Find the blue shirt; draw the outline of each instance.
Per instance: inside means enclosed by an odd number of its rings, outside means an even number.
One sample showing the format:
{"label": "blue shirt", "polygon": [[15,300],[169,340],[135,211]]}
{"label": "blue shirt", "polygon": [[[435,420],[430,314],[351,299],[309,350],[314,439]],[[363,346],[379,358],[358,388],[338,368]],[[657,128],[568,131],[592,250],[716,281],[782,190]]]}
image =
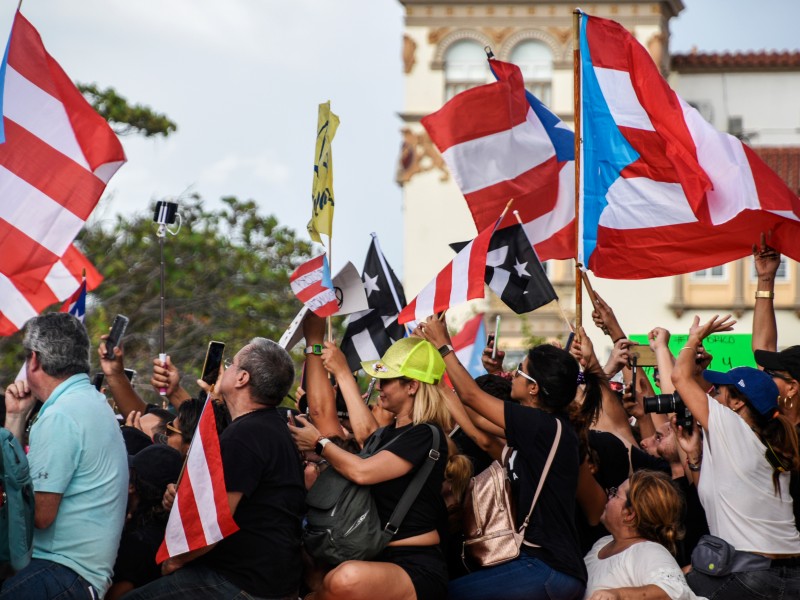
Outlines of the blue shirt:
{"label": "blue shirt", "polygon": [[89,582],[102,597],[110,585],[114,563],[124,522],[127,500],[128,477],[127,454],[117,421],[104,396],[94,389],[87,374],[77,374],[58,385],[44,404],[30,432],[30,449],[28,457],[35,492],[60,493],[62,497],[54,522],[46,529],[35,529],[33,557],[58,563],[73,570]]}

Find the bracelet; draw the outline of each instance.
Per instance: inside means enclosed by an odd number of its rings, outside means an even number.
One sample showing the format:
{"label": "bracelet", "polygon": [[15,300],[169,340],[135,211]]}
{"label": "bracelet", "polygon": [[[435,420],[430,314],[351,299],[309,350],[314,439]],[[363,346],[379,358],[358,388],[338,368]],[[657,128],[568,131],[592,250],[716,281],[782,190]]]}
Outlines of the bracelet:
{"label": "bracelet", "polygon": [[774,295],[774,291],[764,291],[760,290],[755,292],[755,298],[757,299],[761,298],[766,299],[774,299],[775,293]]}
{"label": "bracelet", "polygon": [[701,468],[702,458],[702,456],[699,457],[697,463],[692,463],[690,458],[687,455],[687,466],[691,471],[695,472],[699,472]]}
{"label": "bracelet", "polygon": [[696,352],[696,347],[688,346],[683,346],[679,352],[684,350],[688,349],[692,350]]}
{"label": "bracelet", "polygon": [[613,344],[615,344],[619,341],[623,339],[625,339],[625,335],[623,335],[612,341]]}

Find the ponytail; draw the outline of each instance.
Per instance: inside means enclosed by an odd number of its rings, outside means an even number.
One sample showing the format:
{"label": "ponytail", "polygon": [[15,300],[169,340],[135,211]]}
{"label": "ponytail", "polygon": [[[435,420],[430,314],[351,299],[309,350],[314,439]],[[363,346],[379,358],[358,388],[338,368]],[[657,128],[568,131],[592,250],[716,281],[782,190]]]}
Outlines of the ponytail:
{"label": "ponytail", "polygon": [[752,409],[750,413],[756,416],[757,433],[767,449],[765,455],[767,460],[773,468],[773,473],[772,477],[775,494],[781,496],[779,482],[781,473],[789,471],[800,472],[800,451],[798,447],[798,436],[796,428],[785,416],[776,413],[772,416],[762,416]]}

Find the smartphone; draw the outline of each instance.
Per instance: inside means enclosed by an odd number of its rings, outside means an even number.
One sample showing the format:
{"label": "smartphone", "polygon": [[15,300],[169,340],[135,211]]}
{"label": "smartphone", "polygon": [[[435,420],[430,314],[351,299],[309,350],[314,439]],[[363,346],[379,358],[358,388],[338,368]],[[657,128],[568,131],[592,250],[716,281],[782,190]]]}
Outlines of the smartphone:
{"label": "smartphone", "polygon": [[209,344],[202,372],[201,379],[208,384],[213,386],[216,382],[218,378],[220,365],[222,364],[225,346],[224,342],[212,341]]}
{"label": "smartphone", "polygon": [[631,344],[629,347],[629,363],[633,365],[633,359],[636,358],[636,365],[639,367],[653,367],[658,365],[655,353],[649,345],[645,344]]}
{"label": "smartphone", "polygon": [[105,356],[106,360],[114,360],[115,356],[114,351],[115,347],[119,346],[121,340],[124,335],[129,322],[129,318],[121,314],[117,314],[112,324],[109,335],[105,342],[106,344],[106,352]]}
{"label": "smartphone", "polygon": [[500,315],[496,315],[495,328],[493,337],[492,354],[492,359],[495,359],[497,355],[497,340],[499,336],[500,323],[501,319]]}
{"label": "smartphone", "polygon": [[377,378],[372,378],[367,388],[366,393],[364,399],[365,404],[369,406],[370,399],[372,395],[377,382]]}
{"label": "smartphone", "polygon": [[[95,388],[99,391],[101,391],[103,386],[104,378],[104,372],[99,372],[94,375],[92,383]],[[125,368],[124,372],[128,380],[132,382],[132,380],[135,374],[135,370],[127,368]]]}
{"label": "smartphone", "polygon": [[569,351],[574,340],[574,336],[575,336],[574,332],[570,331],[566,344],[565,349],[567,351]]}

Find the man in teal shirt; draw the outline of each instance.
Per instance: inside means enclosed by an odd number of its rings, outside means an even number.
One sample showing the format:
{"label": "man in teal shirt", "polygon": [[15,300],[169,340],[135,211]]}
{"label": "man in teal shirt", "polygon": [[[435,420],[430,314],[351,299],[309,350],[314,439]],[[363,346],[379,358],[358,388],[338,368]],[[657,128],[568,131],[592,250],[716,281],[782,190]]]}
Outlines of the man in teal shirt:
{"label": "man in teal shirt", "polygon": [[0,598],[102,598],[109,586],[125,515],[128,481],[127,456],[118,424],[104,396],[95,390],[89,379],[89,339],[83,324],[67,313],[52,313],[33,318],[26,324],[23,345],[26,355],[26,381],[17,381],[6,389],[6,426],[19,439],[23,439],[25,424],[37,399],[44,402],[30,431],[29,463],[35,491],[35,525],[33,559],[29,565],[3,584]]}

